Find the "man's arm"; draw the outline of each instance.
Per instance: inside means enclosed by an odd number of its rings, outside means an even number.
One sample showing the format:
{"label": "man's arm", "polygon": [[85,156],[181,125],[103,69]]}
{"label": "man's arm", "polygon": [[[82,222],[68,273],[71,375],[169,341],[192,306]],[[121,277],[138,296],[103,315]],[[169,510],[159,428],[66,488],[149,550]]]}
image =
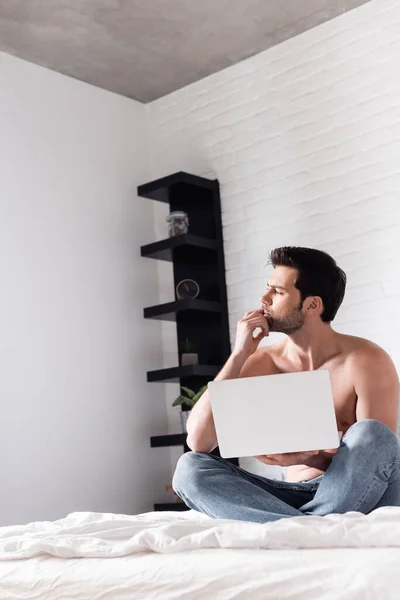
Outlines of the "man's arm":
{"label": "man's arm", "polygon": [[[215,427],[209,396],[208,388],[202,395],[192,409],[187,424],[187,444],[192,451],[199,452],[209,453],[218,445]],[[240,371],[247,359],[247,356],[236,355],[232,354],[216,377],[215,381],[227,379],[233,379],[239,377]]]}
{"label": "man's arm", "polygon": [[[244,365],[248,365],[258,361],[260,353],[257,349],[260,342],[264,337],[269,335],[269,327],[262,308],[248,311],[238,323],[234,348],[231,355],[218,375],[214,380],[231,379],[243,376],[242,372]],[[218,444],[208,390],[207,389],[192,409],[187,424],[187,444],[194,452],[210,453]],[[255,336],[254,333],[257,329],[261,330]]]}
{"label": "man's arm", "polygon": [[395,432],[397,432],[399,399],[399,378],[392,360],[382,348],[375,346],[359,352],[351,359],[351,367],[355,391],[357,396],[356,415],[357,421],[368,419],[380,420]]}

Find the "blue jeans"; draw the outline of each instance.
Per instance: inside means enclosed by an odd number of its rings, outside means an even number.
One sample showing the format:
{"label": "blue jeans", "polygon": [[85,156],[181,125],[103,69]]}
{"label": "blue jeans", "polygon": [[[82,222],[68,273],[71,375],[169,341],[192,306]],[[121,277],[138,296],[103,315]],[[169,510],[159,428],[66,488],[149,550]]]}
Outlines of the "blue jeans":
{"label": "blue jeans", "polygon": [[264,523],[288,517],[307,515],[323,515],[356,511],[366,514],[381,506],[400,506],[400,446],[397,438],[390,428],[377,420],[367,419],[354,423],[342,438],[339,449],[325,473],[313,480],[296,483],[274,480],[250,473],[234,465],[225,459],[205,453],[187,452],[179,459],[173,479],[173,489],[188,506],[211,517]]}

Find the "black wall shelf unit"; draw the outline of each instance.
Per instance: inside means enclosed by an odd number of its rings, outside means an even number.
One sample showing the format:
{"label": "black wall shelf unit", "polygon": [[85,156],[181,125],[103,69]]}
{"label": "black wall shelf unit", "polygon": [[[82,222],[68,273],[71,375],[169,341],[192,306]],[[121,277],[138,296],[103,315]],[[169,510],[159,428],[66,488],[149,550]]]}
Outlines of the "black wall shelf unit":
{"label": "black wall shelf unit", "polygon": [[221,312],[221,306],[219,303],[195,299],[185,299],[150,307],[144,309],[144,317],[171,321],[175,321],[178,314],[181,321],[188,319],[188,323],[197,315],[201,312],[214,313],[218,318]]}
{"label": "black wall shelf unit", "polygon": [[170,503],[165,503],[163,504],[155,504],[154,506],[154,510],[157,511],[172,511],[170,510],[179,511],[184,511],[188,510],[187,506],[183,503],[174,503],[168,504]]}
{"label": "black wall shelf unit", "polygon": [[158,242],[147,244],[141,248],[141,256],[178,263],[185,264],[208,264],[214,262],[216,258],[217,246],[214,240],[189,234],[184,234],[174,237],[165,239]]}
{"label": "black wall shelf unit", "polygon": [[186,434],[173,434],[171,435],[159,436],[155,436],[150,438],[151,443],[151,447],[164,447],[169,446],[184,445],[186,440]]}
{"label": "black wall shelf unit", "polygon": [[[196,391],[215,378],[231,353],[229,329],[219,187],[218,180],[212,180],[182,172],[178,173],[138,186],[138,195],[153,200],[169,203],[169,212],[183,210],[188,214],[189,226],[187,233],[149,243],[141,247],[141,257],[173,262],[174,290],[180,280],[191,279],[197,282],[200,290],[196,298],[179,299],[175,296],[170,302],[144,308],[144,318],[176,322],[179,364],[175,367],[147,372],[147,382],[177,382]],[[189,449],[186,443],[186,434],[152,436],[150,443],[152,448],[181,445],[186,453]],[[182,343],[186,338],[195,343],[200,364],[182,365]],[[155,505],[155,510],[185,510],[185,505],[173,503]],[[218,447],[212,452],[219,455]],[[231,459],[234,464],[238,464],[237,459]]]}
{"label": "black wall shelf unit", "polygon": [[169,368],[147,372],[147,382],[154,382],[161,381],[179,383],[183,378],[192,380],[192,387],[193,385],[193,378],[206,377],[208,381],[216,376],[221,368],[220,366],[204,365],[196,364],[198,365],[187,365]]}

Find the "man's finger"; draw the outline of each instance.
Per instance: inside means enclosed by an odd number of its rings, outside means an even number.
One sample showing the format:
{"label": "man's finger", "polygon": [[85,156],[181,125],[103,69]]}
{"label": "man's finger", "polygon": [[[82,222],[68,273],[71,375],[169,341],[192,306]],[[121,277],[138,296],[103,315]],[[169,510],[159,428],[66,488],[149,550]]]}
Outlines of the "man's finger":
{"label": "man's finger", "polygon": [[265,330],[261,330],[253,339],[257,341],[261,340],[262,338],[267,336],[269,335]]}
{"label": "man's finger", "polygon": [[336,454],[338,452],[339,448],[335,448],[331,449],[325,449],[320,452],[322,452],[328,454]]}
{"label": "man's finger", "polygon": [[278,461],[274,456],[281,456],[279,455],[258,455],[253,457],[259,460],[265,464],[270,465],[276,465]]}

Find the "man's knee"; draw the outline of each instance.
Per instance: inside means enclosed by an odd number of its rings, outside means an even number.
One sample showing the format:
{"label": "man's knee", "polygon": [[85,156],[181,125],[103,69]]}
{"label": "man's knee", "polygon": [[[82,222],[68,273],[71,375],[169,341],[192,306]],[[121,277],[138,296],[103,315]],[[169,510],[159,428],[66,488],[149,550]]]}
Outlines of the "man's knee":
{"label": "man's knee", "polygon": [[199,487],[201,475],[201,468],[208,457],[210,456],[204,453],[188,452],[182,455],[178,460],[173,478],[172,485],[173,488],[176,493],[183,492],[186,490],[191,489],[191,491],[196,491]]}
{"label": "man's knee", "polygon": [[364,419],[353,424],[346,433],[343,440],[348,446],[352,447],[357,446],[365,448],[376,449],[378,447],[383,446],[386,448],[393,448],[394,451],[398,451],[399,447],[398,440],[395,433],[386,425],[379,420],[371,419]]}

